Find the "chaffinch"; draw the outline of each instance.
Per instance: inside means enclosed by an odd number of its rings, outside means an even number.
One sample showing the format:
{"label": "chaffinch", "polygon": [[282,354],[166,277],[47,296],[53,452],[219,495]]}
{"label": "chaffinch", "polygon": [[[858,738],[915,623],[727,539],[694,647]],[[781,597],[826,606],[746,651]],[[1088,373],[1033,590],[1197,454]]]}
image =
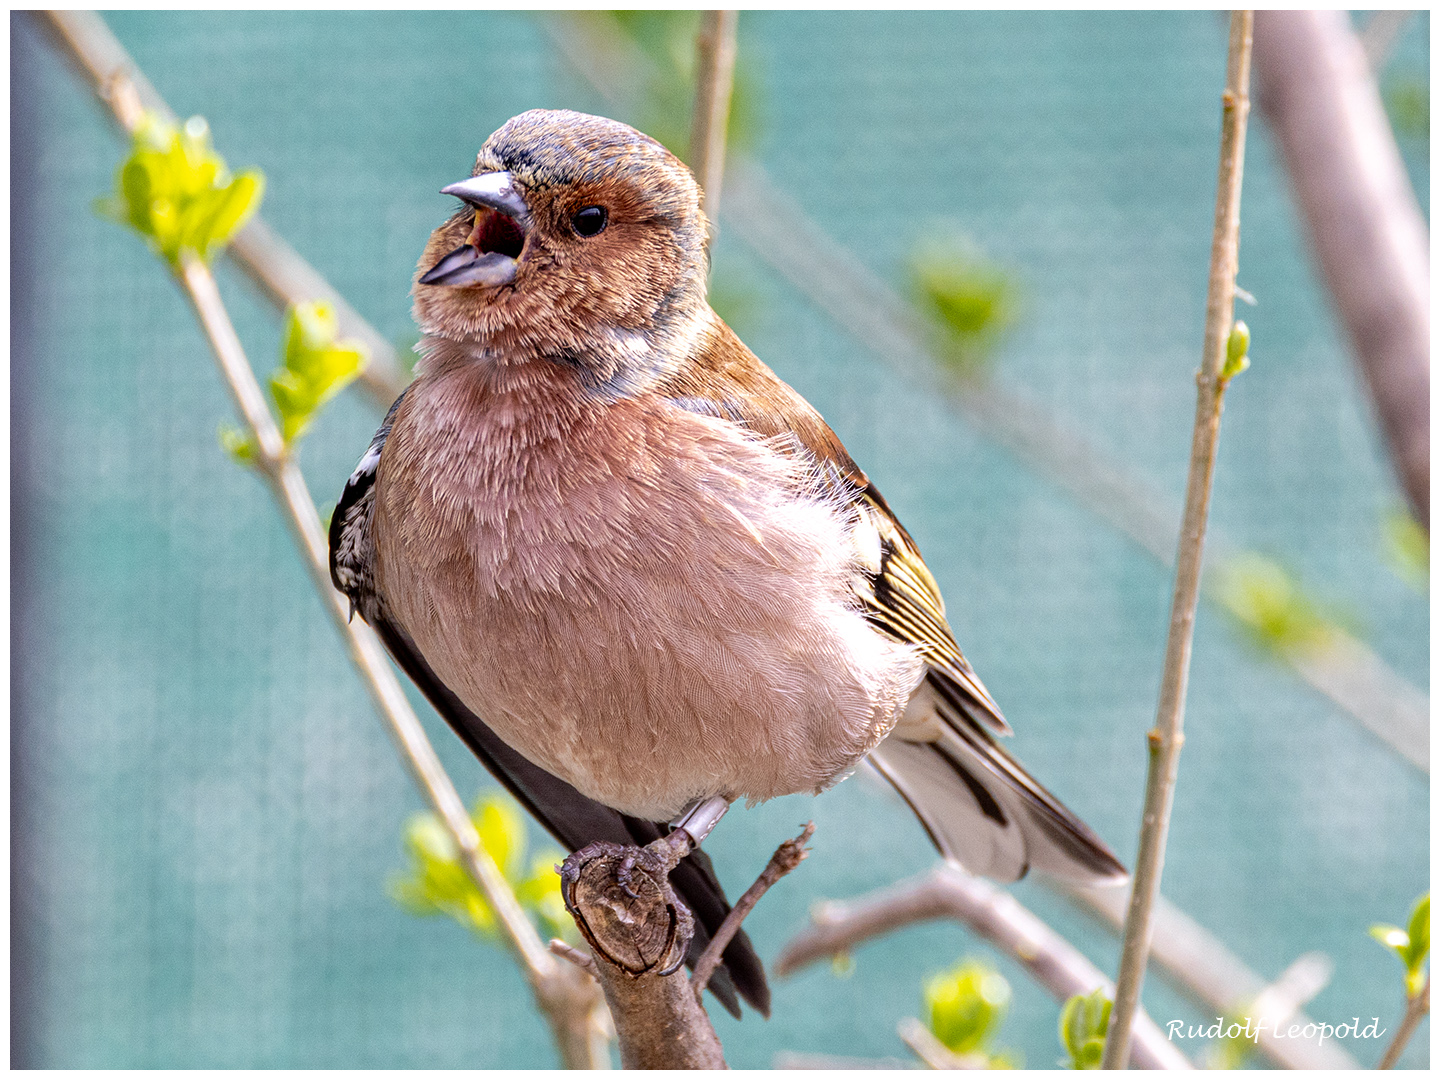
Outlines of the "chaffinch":
{"label": "chaffinch", "polygon": [[[818,413],[753,354],[706,303],[706,222],[692,173],[660,144],[626,125],[574,112],[531,110],[510,120],[484,143],[471,178],[446,188],[463,206],[431,235],[413,285],[422,372],[394,404],[341,496],[330,529],[333,580],[479,759],[572,851],[595,840],[644,845],[689,808],[697,841],[729,801],[825,790],[867,758],[911,806],[944,856],[975,872],[1010,882],[1031,867],[1086,882],[1124,877],[1120,864],[1093,832],[1035,781],[995,740],[1010,728],[950,633],[939,589],[912,539]],[[708,859],[697,849],[670,876],[698,919],[695,956],[729,909]],[[728,948],[716,995],[735,1012],[734,989],[764,1013],[769,999],[761,964],[742,933]]]}

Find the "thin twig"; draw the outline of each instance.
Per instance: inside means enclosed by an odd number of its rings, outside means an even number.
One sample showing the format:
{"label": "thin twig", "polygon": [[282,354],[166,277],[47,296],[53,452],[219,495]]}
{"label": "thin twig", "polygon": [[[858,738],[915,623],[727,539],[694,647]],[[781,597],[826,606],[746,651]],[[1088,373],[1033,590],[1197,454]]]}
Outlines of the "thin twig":
{"label": "thin twig", "polygon": [[689,151],[691,167],[702,189],[702,208],[711,223],[711,240],[717,225],[725,161],[726,137],[733,86],[738,10],[702,11],[701,26],[697,41],[697,76]]}
{"label": "thin twig", "polygon": [[598,977],[595,961],[590,955],[577,949],[560,939],[552,938],[548,944],[549,952],[566,960],[587,972],[593,977]]}
{"label": "thin twig", "polygon": [[696,998],[700,999],[725,949],[738,931],[743,921],[770,887],[799,865],[810,854],[805,846],[814,834],[815,826],[813,822],[808,822],[798,837],[784,841],[777,849],[758,878],[740,898],[717,929],[695,966],[691,982]]}
{"label": "thin twig", "polygon": [[1225,386],[1222,374],[1233,318],[1234,284],[1238,266],[1239,212],[1249,100],[1248,96],[1253,11],[1231,12],[1226,88],[1224,92],[1220,158],[1202,366],[1197,378],[1198,392],[1186,501],[1176,565],[1176,579],[1156,723],[1148,737],[1150,759],[1141,832],[1112,1011],[1101,1068],[1124,1069],[1129,1059],[1131,1031],[1150,948],[1153,905],[1158,894],[1183,734],[1184,709],[1205,535]]}
{"label": "thin twig", "polygon": [[1405,1014],[1395,1035],[1376,1067],[1379,1070],[1387,1070],[1394,1067],[1419,1024],[1430,1009],[1430,979],[1427,973],[1421,992],[1407,999]]}
{"label": "thin twig", "polygon": [[897,1034],[925,1065],[934,1070],[981,1070],[990,1068],[990,1059],[982,1054],[958,1054],[948,1048],[922,1023],[914,1017],[905,1017],[897,1025]]}
{"label": "thin twig", "polygon": [[[852,901],[823,903],[812,912],[812,924],[790,939],[773,966],[777,977],[786,977],[808,964],[852,951],[859,943],[916,922],[938,919],[955,919],[1023,966],[1034,980],[1060,1002],[1102,988],[1112,991],[1112,983],[1082,953],[1000,887],[943,862],[924,876]],[[1142,1012],[1136,1023],[1135,1063],[1144,1068],[1183,1069],[1192,1067],[1172,1041]]]}

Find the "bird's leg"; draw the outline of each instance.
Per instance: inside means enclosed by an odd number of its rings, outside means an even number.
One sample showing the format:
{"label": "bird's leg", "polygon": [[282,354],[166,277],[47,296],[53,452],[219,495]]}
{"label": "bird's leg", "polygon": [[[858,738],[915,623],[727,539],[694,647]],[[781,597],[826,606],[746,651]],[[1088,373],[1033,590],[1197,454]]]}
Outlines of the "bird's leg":
{"label": "bird's leg", "polygon": [[616,881],[631,899],[638,898],[632,886],[632,873],[643,862],[645,871],[667,875],[687,855],[701,844],[729,808],[730,801],[720,796],[713,796],[697,802],[670,823],[673,831],[642,848],[631,849],[624,855],[616,869]]}
{"label": "bird's leg", "polygon": [[698,847],[728,810],[731,801],[721,796],[713,796],[699,801],[670,823],[674,831],[682,831],[688,834],[693,847]]}

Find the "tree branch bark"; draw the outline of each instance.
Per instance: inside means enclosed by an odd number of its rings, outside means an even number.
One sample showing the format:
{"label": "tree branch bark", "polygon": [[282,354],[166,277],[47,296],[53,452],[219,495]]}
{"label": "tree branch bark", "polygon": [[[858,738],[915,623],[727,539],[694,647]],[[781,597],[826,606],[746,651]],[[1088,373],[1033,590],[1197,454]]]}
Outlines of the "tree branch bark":
{"label": "tree branch bark", "polygon": [[1258,104],[1276,136],[1312,246],[1328,288],[1347,331],[1387,442],[1395,472],[1416,516],[1429,531],[1429,458],[1430,306],[1429,232],[1404,166],[1369,63],[1344,11],[1263,11],[1256,16],[1254,61]]}
{"label": "tree branch bark", "polygon": [[691,849],[688,836],[679,829],[644,849],[606,843],[594,843],[566,858],[561,874],[565,903],[592,949],[595,971],[614,1021],[623,1069],[718,1069],[726,1067],[720,1042],[682,967],[693,933],[693,918],[669,885],[668,873]]}
{"label": "tree branch bark", "polygon": [[670,887],[668,874],[695,846],[683,827],[643,848],[596,842],[568,857],[560,872],[565,903],[592,949],[594,972],[601,985],[614,1020],[623,1068],[709,1069],[726,1067],[721,1046],[702,1004],[703,991],[726,945],[766,891],[807,857],[805,845],[815,829],[811,822],[796,839],[783,841],[754,883],[727,916],[696,963],[694,977],[687,979],[682,968],[693,936],[693,917]]}

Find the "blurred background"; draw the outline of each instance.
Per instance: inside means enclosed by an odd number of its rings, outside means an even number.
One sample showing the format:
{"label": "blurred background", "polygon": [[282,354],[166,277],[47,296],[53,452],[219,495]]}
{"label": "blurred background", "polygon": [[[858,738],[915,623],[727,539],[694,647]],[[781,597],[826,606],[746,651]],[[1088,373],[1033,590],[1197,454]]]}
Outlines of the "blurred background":
{"label": "blurred background", "polygon": [[[215,437],[233,409],[185,299],[137,237],[95,215],[127,143],[35,17],[12,14],[12,1065],[38,1067],[549,1067],[557,1058],[521,976],[505,952],[446,919],[416,919],[387,895],[387,878],[405,865],[403,822],[422,806],[315,596],[262,482],[228,458]],[[834,241],[935,325],[937,377],[897,367],[819,308],[722,207],[713,267],[716,305],[758,355],[821,410],[915,536],[945,592],[957,638],[1015,727],[1014,752],[1131,862],[1167,622],[1171,572],[1120,526],[968,421],[942,368],[1011,391],[1088,442],[1172,511],[1183,495],[1205,300],[1227,31],[1216,14],[746,13],[741,16],[733,146]],[[1201,606],[1164,892],[1267,980],[1313,949],[1334,960],[1334,977],[1306,1009],[1317,1020],[1399,1023],[1400,965],[1366,933],[1373,922],[1402,922],[1429,881],[1429,775],[1300,677],[1263,619],[1236,619],[1248,601],[1344,626],[1418,693],[1429,691],[1428,555],[1405,557],[1404,503],[1343,330],[1320,281],[1271,135],[1257,110],[1247,145],[1239,284],[1251,293],[1252,368],[1230,388],[1211,512],[1217,536],[1270,561],[1236,587],[1251,600]],[[453,208],[437,189],[467,175],[485,137],[515,112],[557,106],[618,115],[681,149],[687,130],[695,15],[627,15],[616,22],[660,74],[617,106],[566,59],[554,20],[526,13],[133,13],[107,16],[116,35],[178,114],[204,114],[230,166],[265,171],[267,221],[403,351],[413,342],[408,282],[427,235]],[[991,958],[1015,988],[1000,1040],[1035,1068],[1057,1062],[1057,1003],[961,927],[929,923],[862,946],[848,970],[813,969],[777,984],[773,1019],[714,1017],[733,1067],[769,1067],[783,1051],[906,1060],[895,1023],[922,1010],[922,979],[968,955]],[[926,870],[934,854],[905,807],[862,774],[819,798],[791,797],[729,816],[707,845],[732,896],[742,891],[780,840],[814,817],[814,856],[767,897],[746,924],[763,957],[773,958],[820,898],[849,897]],[[1429,218],[1429,15],[1406,20],[1379,76],[1411,178]],[[352,390],[328,408],[305,443],[301,463],[323,513],[332,504],[381,417],[374,401]],[[256,368],[268,373],[280,344],[279,315],[224,259],[219,283]],[[1013,891],[1113,975],[1115,937],[1030,879]],[[426,707],[431,735],[466,799],[490,785],[483,771]],[[1152,973],[1144,1002],[1158,1022],[1214,1015]],[[1428,1021],[1402,1063],[1428,1066]],[[1350,1041],[1345,1048],[1368,1066],[1383,1045]]]}

